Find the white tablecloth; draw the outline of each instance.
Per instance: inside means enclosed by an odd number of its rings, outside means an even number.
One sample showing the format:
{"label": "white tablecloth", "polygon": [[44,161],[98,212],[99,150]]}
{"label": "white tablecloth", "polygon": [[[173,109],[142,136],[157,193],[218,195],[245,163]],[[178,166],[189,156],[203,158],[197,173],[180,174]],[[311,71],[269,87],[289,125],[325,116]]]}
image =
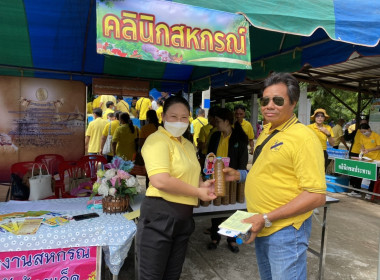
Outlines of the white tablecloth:
{"label": "white tablecloth", "polygon": [[86,209],[88,198],[74,198],[72,199],[62,199],[31,201],[11,201],[0,204],[0,214],[16,212],[20,212],[44,210],[54,211],[65,214],[76,215],[84,213],[96,212],[101,216],[96,218],[79,221],[72,220],[67,224],[56,227],[50,227],[45,225],[41,225],[37,233],[33,235],[15,235],[11,233],[0,233],[0,252],[9,251],[18,251],[61,248],[88,246],[102,246],[106,263],[109,267],[112,274],[118,275],[130,248],[134,236],[136,232],[136,226],[134,222],[128,220],[121,214],[105,214],[100,210],[90,210]]}

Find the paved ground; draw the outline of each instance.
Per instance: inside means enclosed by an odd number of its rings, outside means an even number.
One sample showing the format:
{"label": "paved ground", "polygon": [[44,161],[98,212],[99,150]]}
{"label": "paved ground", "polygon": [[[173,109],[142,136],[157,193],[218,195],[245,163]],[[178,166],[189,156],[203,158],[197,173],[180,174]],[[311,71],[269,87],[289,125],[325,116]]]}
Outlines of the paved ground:
{"label": "paved ground", "polygon": [[[328,225],[327,248],[325,271],[325,280],[359,280],[376,279],[379,254],[380,214],[380,204],[366,201],[361,199],[348,197],[344,194],[333,194],[328,195],[341,199],[339,203],[330,206],[328,217]],[[209,251],[206,247],[210,237],[204,234],[203,230],[210,226],[210,218],[222,214],[195,215],[196,230],[191,238],[181,280],[234,280],[259,279],[254,250],[254,245],[241,245],[239,254],[234,254],[228,250],[225,239],[222,240],[217,250]],[[119,275],[119,279],[134,279],[134,265],[132,254],[130,254]],[[317,279],[318,267],[318,258],[308,252],[308,280]],[[319,248],[321,228],[317,220],[313,217],[313,227],[310,246],[315,249]],[[322,220],[322,208],[316,217]]]}

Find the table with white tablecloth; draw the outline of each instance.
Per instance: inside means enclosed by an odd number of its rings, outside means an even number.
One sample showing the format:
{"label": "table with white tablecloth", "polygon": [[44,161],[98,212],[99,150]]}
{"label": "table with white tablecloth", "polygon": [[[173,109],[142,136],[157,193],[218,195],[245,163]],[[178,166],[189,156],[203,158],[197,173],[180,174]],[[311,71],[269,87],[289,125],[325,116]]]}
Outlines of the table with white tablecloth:
{"label": "table with white tablecloth", "polygon": [[21,212],[45,210],[56,212],[73,216],[86,213],[97,212],[100,217],[78,221],[72,220],[68,223],[57,227],[50,227],[42,224],[35,235],[15,235],[9,232],[3,233],[0,232],[0,252],[20,251],[63,248],[90,246],[101,246],[105,255],[105,261],[110,270],[113,275],[118,275],[130,248],[136,231],[136,226],[134,222],[128,220],[121,214],[104,214],[101,209],[87,209],[88,198],[57,199],[33,201],[11,201],[0,203],[0,214],[16,212]]}

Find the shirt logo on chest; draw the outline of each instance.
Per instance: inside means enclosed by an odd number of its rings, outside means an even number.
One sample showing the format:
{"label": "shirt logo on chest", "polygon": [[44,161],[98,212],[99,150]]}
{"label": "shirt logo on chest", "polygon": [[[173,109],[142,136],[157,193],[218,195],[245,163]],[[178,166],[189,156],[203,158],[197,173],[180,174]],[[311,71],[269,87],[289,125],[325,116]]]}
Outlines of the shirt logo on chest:
{"label": "shirt logo on chest", "polygon": [[277,140],[276,141],[270,148],[271,151],[279,151],[283,144],[282,140],[281,142]]}

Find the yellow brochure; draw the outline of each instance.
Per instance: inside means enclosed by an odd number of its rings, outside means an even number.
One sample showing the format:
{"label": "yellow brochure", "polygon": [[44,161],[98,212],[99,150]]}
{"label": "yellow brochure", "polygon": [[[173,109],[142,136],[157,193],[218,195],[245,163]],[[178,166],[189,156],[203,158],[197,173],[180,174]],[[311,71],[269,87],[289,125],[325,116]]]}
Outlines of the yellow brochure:
{"label": "yellow brochure", "polygon": [[241,233],[245,233],[251,228],[251,224],[243,223],[241,221],[252,216],[259,213],[251,213],[244,211],[238,210],[226,220],[219,225],[219,228],[230,229],[228,230],[238,231]]}

